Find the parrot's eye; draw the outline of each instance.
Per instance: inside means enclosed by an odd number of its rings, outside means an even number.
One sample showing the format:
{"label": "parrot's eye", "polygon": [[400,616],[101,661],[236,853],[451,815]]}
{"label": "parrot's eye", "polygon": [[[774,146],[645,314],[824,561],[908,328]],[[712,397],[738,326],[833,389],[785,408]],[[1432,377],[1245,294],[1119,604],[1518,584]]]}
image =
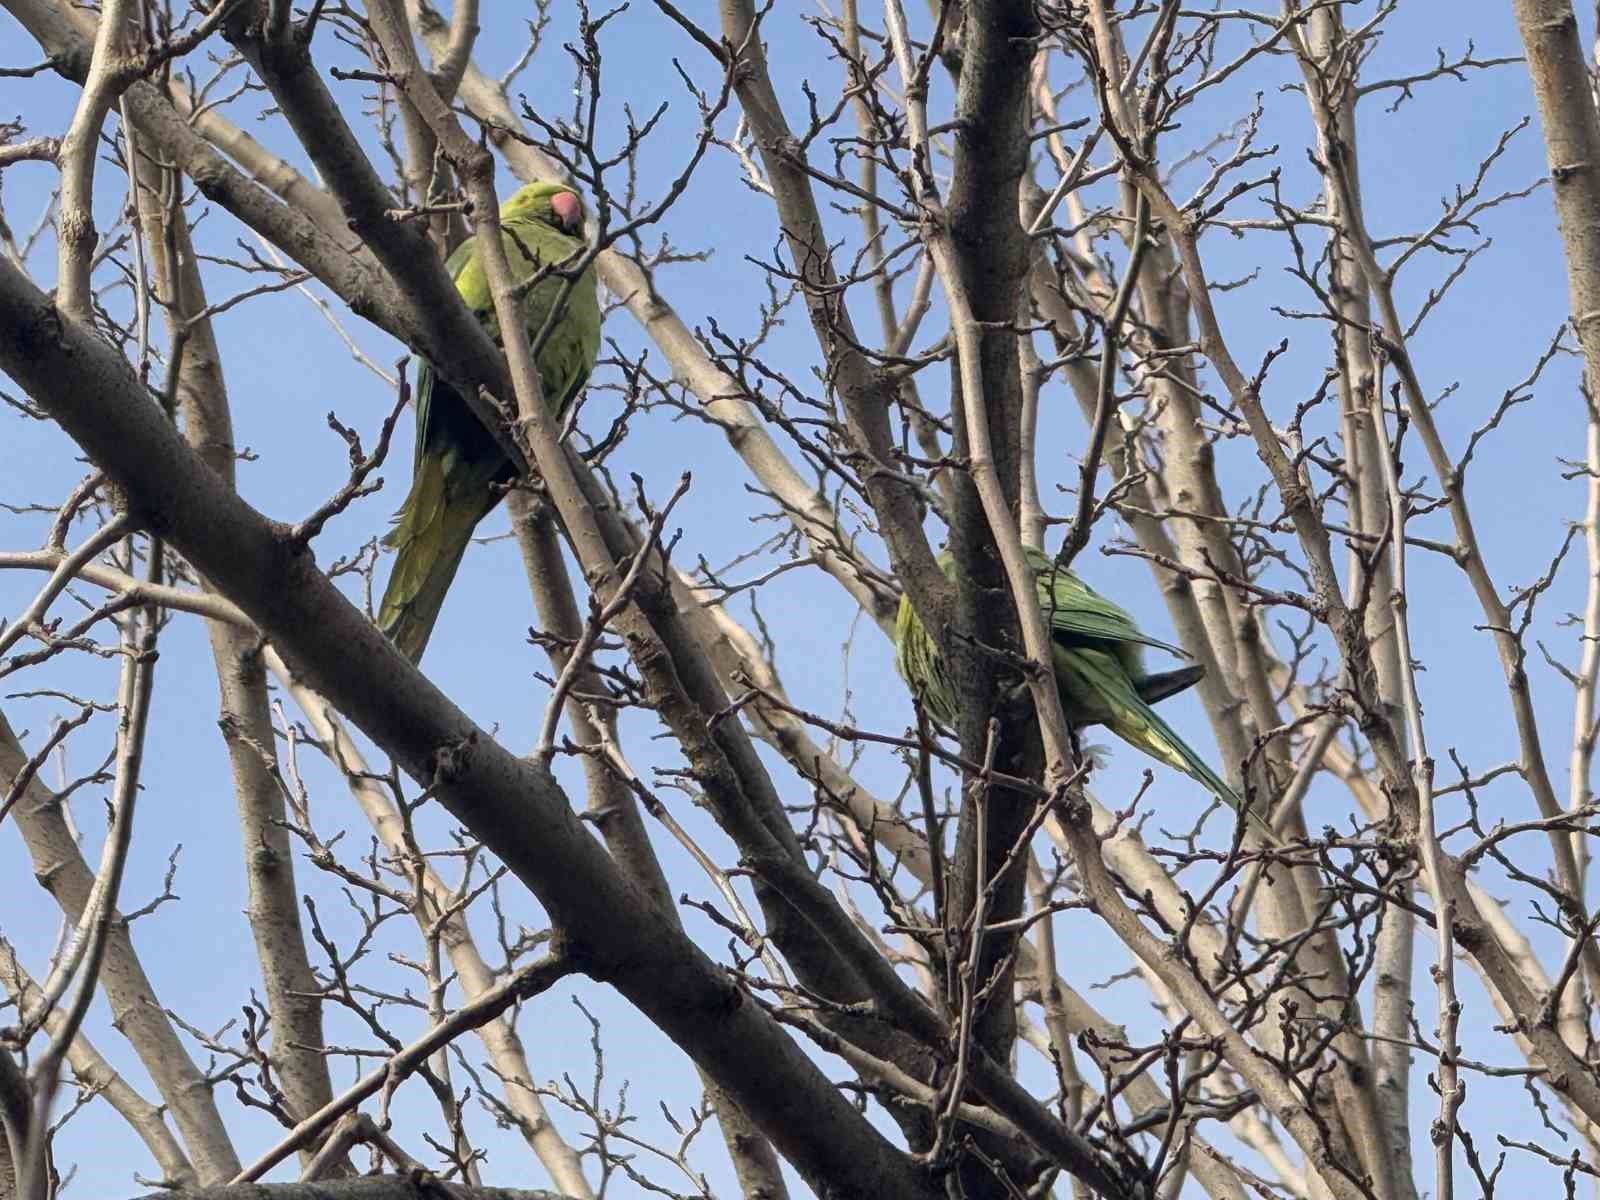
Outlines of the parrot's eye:
{"label": "parrot's eye", "polygon": [[570,233],[576,232],[581,223],[582,215],[581,206],[576,196],[569,192],[553,193],[550,199],[551,208],[557,222],[563,230]]}

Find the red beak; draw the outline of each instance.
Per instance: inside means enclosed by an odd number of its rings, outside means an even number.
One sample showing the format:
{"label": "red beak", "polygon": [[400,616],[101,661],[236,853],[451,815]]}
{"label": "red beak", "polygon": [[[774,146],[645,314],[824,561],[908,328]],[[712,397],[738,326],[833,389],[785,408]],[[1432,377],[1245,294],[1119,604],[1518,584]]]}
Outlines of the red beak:
{"label": "red beak", "polygon": [[551,208],[561,228],[569,233],[577,232],[582,222],[582,209],[578,198],[571,192],[562,191],[553,193],[550,199]]}

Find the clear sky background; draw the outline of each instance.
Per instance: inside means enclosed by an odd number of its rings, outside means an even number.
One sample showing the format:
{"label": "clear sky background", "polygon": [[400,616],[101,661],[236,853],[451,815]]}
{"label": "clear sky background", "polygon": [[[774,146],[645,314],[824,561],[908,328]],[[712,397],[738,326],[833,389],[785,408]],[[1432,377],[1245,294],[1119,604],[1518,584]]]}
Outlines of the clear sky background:
{"label": "clear sky background", "polygon": [[[235,1020],[258,975],[246,924],[238,833],[204,628],[181,616],[164,633],[133,863],[124,886],[124,909],[158,895],[168,854],[182,844],[175,889],[181,898],[135,925],[135,942],[164,1002],[204,1030]],[[238,468],[242,495],[269,517],[294,521],[335,491],[347,478],[346,446],[323,425],[330,408],[370,442],[393,396],[351,353],[302,293],[254,299],[217,320],[239,443],[258,456]],[[1456,452],[1530,369],[1569,313],[1551,194],[1544,188],[1481,219],[1483,250],[1412,344],[1441,426]],[[1523,67],[1426,82],[1393,114],[1394,91],[1368,97],[1361,110],[1361,161],[1369,220],[1380,238],[1424,229],[1509,129],[1536,112]],[[1562,479],[1562,460],[1583,457],[1584,413],[1575,360],[1564,355],[1478,453],[1467,483],[1486,557],[1503,593],[1540,577],[1584,503],[1583,481]],[[445,691],[514,750],[531,746],[543,711],[545,658],[524,636],[534,617],[514,544],[502,538],[473,548],[446,605],[424,666]],[[1463,577],[1442,558],[1413,553],[1411,608],[1431,745],[1447,783],[1451,747],[1478,773],[1518,753],[1494,647]],[[897,733],[911,716],[885,642],[832,582],[815,572],[789,572],[761,592],[785,682],[798,704]],[[677,249],[710,257],[662,270],[659,286],[689,324],[750,337],[767,292],[746,256],[769,258],[777,229],[767,200],[743,184],[733,156],[714,149],[662,227]],[[623,1084],[641,1136],[670,1137],[657,1102],[683,1117],[699,1093],[685,1057],[607,990],[579,982],[560,987],[527,1007],[520,1025],[538,1078],[570,1076],[586,1091],[594,1068],[579,998],[602,1023],[606,1103],[616,1105]],[[771,533],[739,461],[714,432],[663,409],[640,415],[613,469],[640,473],[651,496],[663,499],[686,468],[696,483],[675,514],[688,550],[719,566]],[[1252,279],[1222,296],[1222,319],[1235,356],[1249,368],[1284,336],[1293,342],[1264,389],[1268,412],[1284,423],[1316,388],[1329,359],[1327,328],[1274,313],[1313,305],[1287,272],[1282,238],[1209,234],[1203,245],[1214,280]],[[717,83],[703,52],[642,4],[606,26],[602,137],[615,149],[627,109],[641,119],[665,99],[671,105],[640,157],[642,192],[656,196],[686,160],[697,111],[665,59],[675,55],[703,88]],[[1280,150],[1250,175],[1281,167],[1284,199],[1308,204],[1318,187],[1304,154],[1309,127],[1292,60],[1262,60],[1187,113],[1170,146],[1199,146],[1234,123],[1259,92],[1265,109],[1256,145]],[[1392,18],[1362,77],[1369,81],[1414,74],[1473,45],[1482,59],[1520,52],[1507,5],[1412,1]],[[0,408],[0,503],[57,503],[86,470],[61,433]],[[106,1107],[91,1104],[63,1135],[58,1165],[78,1172],[69,1196],[136,1195],[132,1173],[154,1173],[142,1147]],[[58,924],[14,831],[0,827],[0,931],[41,976]],[[9,698],[2,693],[47,686],[110,701],[116,669],[98,660],[69,659],[0,683],[2,709],[31,748],[63,710],[58,700]],[[837,89],[840,70],[799,18],[810,6],[778,6],[767,42],[783,100],[803,112],[802,79],[824,96]],[[1488,1148],[1494,1132],[1558,1147],[1519,1082],[1472,1077],[1462,1118]],[[407,486],[411,427],[405,418],[382,493],[353,505],[317,543],[324,565],[384,531]],[[515,87],[546,116],[571,111],[573,15],[559,5],[541,53]],[[1079,568],[1159,637],[1171,633],[1159,593],[1142,562],[1090,552]],[[1119,975],[1130,965],[1122,948],[1087,917],[1063,918],[1064,973],[1081,989]],[[64,132],[77,91],[51,79],[0,79],[0,120],[24,113],[32,136]],[[1559,660],[1577,662],[1577,635],[1563,620],[1583,605],[1581,542],[1539,607],[1533,631]],[[1070,397],[1058,384],[1046,396],[1041,470],[1049,487],[1073,478],[1084,430]],[[1571,724],[1570,687],[1537,658],[1529,663],[1547,753],[1561,788]],[[1527,188],[1546,171],[1537,120],[1513,138],[1484,183],[1485,196]],[[365,844],[365,828],[340,782],[304,756],[318,829]],[[519,1138],[477,1122],[490,1183],[537,1187],[544,1175]],[[487,5],[477,59],[491,74],[507,68],[523,44],[523,5]],[[5,172],[2,195],[13,230],[30,229],[54,181],[48,167],[27,163]],[[820,359],[802,311],[791,308],[767,347],[772,361],[807,385]],[[1141,983],[1123,980],[1088,994],[1142,1038],[1160,1029]],[[1265,480],[1246,438],[1219,445],[1221,479],[1230,503],[1240,506]],[[1470,970],[1461,970],[1467,1048],[1504,1065],[1506,1048],[1477,1036],[1495,1021]],[[336,889],[302,863],[299,877],[343,947],[360,934]],[[437,1113],[416,1081],[397,1100],[401,1140],[420,1156],[419,1122],[438,1136]],[[372,942],[371,978],[408,985],[382,958],[418,948],[410,922],[390,922]],[[1094,785],[1109,802],[1126,802],[1145,764],[1119,745]],[[100,1009],[87,1027],[100,1050],[150,1096],[147,1079]],[[1408,315],[1459,260],[1425,256],[1400,279]],[[255,120],[260,97],[247,97],[236,121],[309,172],[279,119]],[[1490,815],[1515,820],[1537,815],[1525,787],[1503,778],[1481,794]],[[271,1122],[222,1099],[246,1160],[277,1137]],[[68,777],[90,769],[109,744],[113,722],[104,716],[70,746]],[[103,832],[103,793],[90,787],[71,802],[91,862]],[[627,744],[640,768],[675,765],[647,721],[629,719]],[[49,518],[0,510],[0,547],[35,547]],[[658,839],[676,891],[707,899],[710,887],[667,838]],[[25,66],[40,57],[21,28],[0,14],[0,66]],[[235,256],[242,228],[218,210],[199,225],[206,250]],[[38,574],[0,573],[0,613],[16,615],[43,581]],[[1168,717],[1209,755],[1215,750],[1196,699],[1170,703]],[[731,862],[731,847],[681,794],[667,793],[709,850]],[[344,327],[376,362],[390,366],[402,348],[350,317]],[[714,1130],[695,1162],[726,1195],[734,1189]],[[1551,1187],[1553,1175],[1519,1157],[1508,1164],[1502,1188]],[[1154,806],[1192,804],[1192,785],[1160,771],[1149,797]],[[1329,784],[1313,793],[1313,825],[1346,819],[1347,800]],[[1431,943],[1419,944],[1419,1022],[1432,1032]],[[126,194],[104,161],[97,190],[104,230]],[[1413,1089],[1419,1158],[1436,1101],[1418,1074]],[[899,787],[894,762],[866,757],[860,774],[885,795]],[[598,434],[617,405],[615,392],[593,389],[584,427]],[[624,311],[605,330],[631,356],[647,345]],[[44,286],[55,279],[54,245],[46,238],[28,265]],[[389,1009],[393,1029],[409,1038],[426,1024],[420,1012]],[[1549,966],[1559,951],[1550,930],[1524,925]],[[728,940],[687,909],[684,918],[713,950]],[[1204,178],[1204,163],[1180,173],[1173,190],[1184,197]],[[362,1045],[367,1035],[335,1017],[329,1038]],[[537,904],[514,897],[512,918],[540,928]],[[330,83],[355,114],[365,85]],[[1023,1050],[1024,1077],[1044,1088],[1041,1060]],[[1267,215],[1257,193],[1232,210],[1236,217]],[[808,791],[780,768],[787,799],[804,803]],[[1545,869],[1543,849],[1525,840],[1526,869]],[[1448,538],[1443,518],[1430,516],[1418,531]],[[1441,802],[1449,824],[1463,811],[1457,794]],[[348,1058],[335,1065],[336,1088],[354,1077]],[[942,332],[935,312],[922,331],[923,346]],[[1408,445],[1408,478],[1421,468],[1420,446]],[[498,513],[479,531],[488,537],[508,529]],[[226,272],[212,275],[213,302],[227,292]],[[576,1137],[582,1123],[557,1111],[557,1123]],[[320,64],[333,62],[330,39],[317,39]],[[1499,876],[1484,874],[1489,892],[1510,895]],[[922,383],[937,406],[939,370]],[[1082,116],[1083,97],[1071,96],[1064,115]],[[1366,20],[1374,5],[1359,3],[1348,20]],[[1525,893],[1510,912],[1529,922]]]}

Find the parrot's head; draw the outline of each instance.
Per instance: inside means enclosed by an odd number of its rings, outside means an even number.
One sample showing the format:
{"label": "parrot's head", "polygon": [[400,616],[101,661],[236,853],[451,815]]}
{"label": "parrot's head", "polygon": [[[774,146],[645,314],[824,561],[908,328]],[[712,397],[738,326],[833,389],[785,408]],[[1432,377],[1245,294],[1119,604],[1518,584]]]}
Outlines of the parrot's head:
{"label": "parrot's head", "polygon": [[554,180],[537,180],[522,187],[501,204],[501,216],[504,221],[538,220],[569,234],[577,234],[581,228],[584,216],[583,203],[577,192],[570,185]]}

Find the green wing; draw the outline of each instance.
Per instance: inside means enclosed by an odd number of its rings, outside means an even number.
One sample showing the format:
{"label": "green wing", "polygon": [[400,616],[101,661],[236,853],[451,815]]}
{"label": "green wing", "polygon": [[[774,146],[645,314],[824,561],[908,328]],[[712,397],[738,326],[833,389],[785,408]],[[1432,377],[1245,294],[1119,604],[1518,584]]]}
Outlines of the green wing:
{"label": "green wing", "polygon": [[1247,815],[1260,832],[1274,843],[1278,841],[1269,824],[1252,810],[1247,810],[1241,797],[1145,702],[1114,651],[1086,645],[1070,646],[1057,643],[1054,653],[1054,666],[1064,709],[1095,714],[1095,720],[1135,747],[1195,779],[1226,805]]}
{"label": "green wing", "polygon": [[[385,541],[398,552],[377,618],[381,628],[413,662],[419,660],[475,527],[498,503],[506,484],[516,476],[515,466],[456,389],[424,360],[419,365],[416,390],[417,436],[412,489]],[[537,358],[545,399],[562,414],[585,384],[600,349],[600,309],[592,269],[579,278]],[[520,283],[530,280],[543,265],[564,261],[583,243],[538,219],[507,220],[501,234],[513,278]],[[460,295],[499,347],[504,344],[475,238],[455,250],[446,265]],[[565,281],[551,274],[529,290],[520,307],[529,338],[536,337],[560,298]]]}
{"label": "green wing", "polygon": [[1102,724],[1130,744],[1195,779],[1231,808],[1246,813],[1264,835],[1276,842],[1269,825],[1245,807],[1241,798],[1155,711],[1145,700],[1141,648],[1149,645],[1188,657],[1181,649],[1140,632],[1130,614],[1040,552],[1030,549],[1027,556],[1036,573],[1039,601],[1052,626],[1054,667],[1064,709],[1074,725]]}
{"label": "green wing", "polygon": [[1186,658],[1188,654],[1180,648],[1143,634],[1125,610],[1100,594],[1069,570],[1059,567],[1052,558],[1033,548],[1027,548],[1027,558],[1035,574],[1039,604],[1050,623],[1055,638],[1071,641],[1082,639],[1122,644],[1132,656],[1133,673],[1138,674],[1138,646],[1156,647]]}

